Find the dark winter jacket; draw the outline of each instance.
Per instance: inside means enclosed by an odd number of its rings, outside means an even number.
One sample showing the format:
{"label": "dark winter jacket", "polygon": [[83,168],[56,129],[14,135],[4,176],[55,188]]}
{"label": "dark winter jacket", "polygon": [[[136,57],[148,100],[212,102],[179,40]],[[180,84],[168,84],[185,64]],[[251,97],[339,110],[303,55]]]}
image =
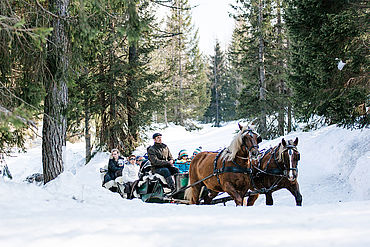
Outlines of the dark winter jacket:
{"label": "dark winter jacket", "polygon": [[125,167],[124,166],[125,161],[123,157],[119,156],[117,161],[114,160],[114,158],[110,159],[109,160],[108,166],[108,170],[107,174],[113,179],[117,178],[116,177],[116,172],[121,170]]}
{"label": "dark winter jacket", "polygon": [[147,148],[148,153],[148,157],[150,161],[153,168],[170,167],[174,166],[168,161],[173,160],[173,159],[172,155],[169,150],[169,149],[166,144],[160,143],[153,143],[155,144]]}

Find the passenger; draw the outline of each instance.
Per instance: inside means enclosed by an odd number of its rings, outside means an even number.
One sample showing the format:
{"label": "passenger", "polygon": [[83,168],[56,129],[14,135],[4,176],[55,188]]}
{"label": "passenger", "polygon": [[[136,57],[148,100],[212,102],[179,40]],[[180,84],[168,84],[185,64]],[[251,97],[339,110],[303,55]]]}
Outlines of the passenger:
{"label": "passenger", "polygon": [[117,177],[122,176],[122,169],[124,168],[124,164],[125,160],[123,157],[119,156],[119,153],[118,149],[113,149],[111,152],[111,157],[109,160],[108,166],[108,170],[104,177],[103,186],[104,186],[112,191],[111,186],[105,186],[105,184],[112,180],[114,181]]}
{"label": "passenger", "polygon": [[122,192],[126,193],[128,199],[131,199],[131,192],[134,182],[139,179],[139,167],[136,163],[136,156],[134,155],[130,155],[129,158],[129,160],[125,165],[122,172],[122,178],[120,182],[121,183],[123,184],[124,188]]}
{"label": "passenger", "polygon": [[191,161],[198,153],[202,152],[202,147],[201,146],[195,149],[191,158]]}
{"label": "passenger", "polygon": [[188,154],[186,150],[181,150],[179,153],[178,158],[175,163],[174,165],[179,169],[180,173],[187,173],[189,172],[189,168],[191,160],[188,158]]}
{"label": "passenger", "polygon": [[141,165],[145,158],[142,156],[136,156],[136,163],[140,168],[141,166]]}
{"label": "passenger", "polygon": [[172,155],[167,145],[162,142],[162,134],[158,133],[153,134],[154,145],[148,147],[148,158],[151,163],[152,167],[152,172],[157,173],[161,175],[165,178],[168,185],[172,192],[174,192],[176,188],[173,180],[171,175],[179,173],[179,170],[173,165],[174,163]]}
{"label": "passenger", "polygon": [[122,173],[124,183],[125,182],[133,182],[137,180],[138,179],[139,167],[136,163],[136,156],[134,155],[130,155],[129,157],[129,161],[125,166]]}

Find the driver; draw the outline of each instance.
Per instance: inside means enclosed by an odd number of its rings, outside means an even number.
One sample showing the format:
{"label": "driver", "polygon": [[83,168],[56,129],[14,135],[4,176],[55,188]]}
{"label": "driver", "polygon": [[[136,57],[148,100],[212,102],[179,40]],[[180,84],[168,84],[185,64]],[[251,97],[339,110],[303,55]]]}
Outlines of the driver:
{"label": "driver", "polygon": [[176,188],[173,180],[172,175],[179,173],[179,169],[175,167],[172,155],[167,145],[162,142],[162,134],[158,133],[153,134],[154,145],[148,147],[148,157],[152,165],[152,172],[157,173],[161,175],[165,178],[168,185],[172,192],[174,192]]}

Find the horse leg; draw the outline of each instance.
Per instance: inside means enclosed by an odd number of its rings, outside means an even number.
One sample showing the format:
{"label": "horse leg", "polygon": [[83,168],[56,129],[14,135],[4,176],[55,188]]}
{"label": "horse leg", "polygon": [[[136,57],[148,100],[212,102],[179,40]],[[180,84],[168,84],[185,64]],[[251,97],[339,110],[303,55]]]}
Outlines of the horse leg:
{"label": "horse leg", "polygon": [[198,206],[199,202],[199,198],[202,186],[198,184],[199,185],[196,185],[190,188],[192,191],[190,202],[190,204],[197,204]]}
{"label": "horse leg", "polygon": [[302,206],[302,196],[300,192],[298,183],[294,184],[296,185],[292,185],[292,186],[287,188],[295,198],[296,202],[296,206]]}
{"label": "horse leg", "polygon": [[260,194],[254,194],[256,195],[252,195],[248,196],[247,205],[248,206],[253,206],[256,200],[258,199],[259,195]]}
{"label": "horse leg", "polygon": [[211,204],[213,199],[218,195],[218,192],[214,191],[208,189],[208,192],[204,199],[204,204],[209,205]]}
{"label": "horse leg", "polygon": [[234,200],[236,204],[236,206],[243,206],[243,199],[241,195],[235,190],[234,186],[227,182],[224,186],[224,191],[228,193]]}
{"label": "horse leg", "polygon": [[266,200],[266,205],[272,206],[273,205],[273,201],[272,192],[269,192],[265,194]]}

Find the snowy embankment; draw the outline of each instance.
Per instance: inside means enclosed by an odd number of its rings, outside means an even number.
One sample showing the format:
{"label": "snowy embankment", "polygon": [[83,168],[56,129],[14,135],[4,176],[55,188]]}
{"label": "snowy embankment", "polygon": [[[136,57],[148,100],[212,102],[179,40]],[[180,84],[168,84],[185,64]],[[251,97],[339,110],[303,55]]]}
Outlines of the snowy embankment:
{"label": "snowy embankment", "polygon": [[[311,132],[298,132],[287,135],[286,139],[299,138],[298,148],[301,154],[301,160],[299,166],[299,179],[304,206],[296,208],[293,196],[285,189],[274,193],[274,206],[264,206],[264,195],[258,199],[254,207],[235,207],[232,202],[225,206],[195,206],[164,204],[146,204],[136,199],[131,201],[121,199],[117,193],[112,193],[102,188],[99,171],[108,161],[108,153],[98,153],[88,165],[84,165],[84,143],[68,144],[65,168],[65,172],[45,186],[39,186],[22,181],[30,174],[42,171],[41,149],[39,145],[16,157],[6,159],[14,180],[0,180],[0,246],[107,246],[111,245],[150,246],[277,246],[286,244],[292,246],[370,246],[370,129],[352,131],[330,126]],[[221,128],[212,128],[208,126],[197,132],[186,132],[182,127],[174,126],[159,131],[163,133],[163,140],[170,148],[174,156],[183,148],[191,152],[200,145],[205,150],[217,150],[229,145],[237,129],[237,123],[233,122]],[[262,142],[261,148],[267,148],[280,142],[281,138]],[[137,148],[136,154],[145,154],[145,146]]]}

